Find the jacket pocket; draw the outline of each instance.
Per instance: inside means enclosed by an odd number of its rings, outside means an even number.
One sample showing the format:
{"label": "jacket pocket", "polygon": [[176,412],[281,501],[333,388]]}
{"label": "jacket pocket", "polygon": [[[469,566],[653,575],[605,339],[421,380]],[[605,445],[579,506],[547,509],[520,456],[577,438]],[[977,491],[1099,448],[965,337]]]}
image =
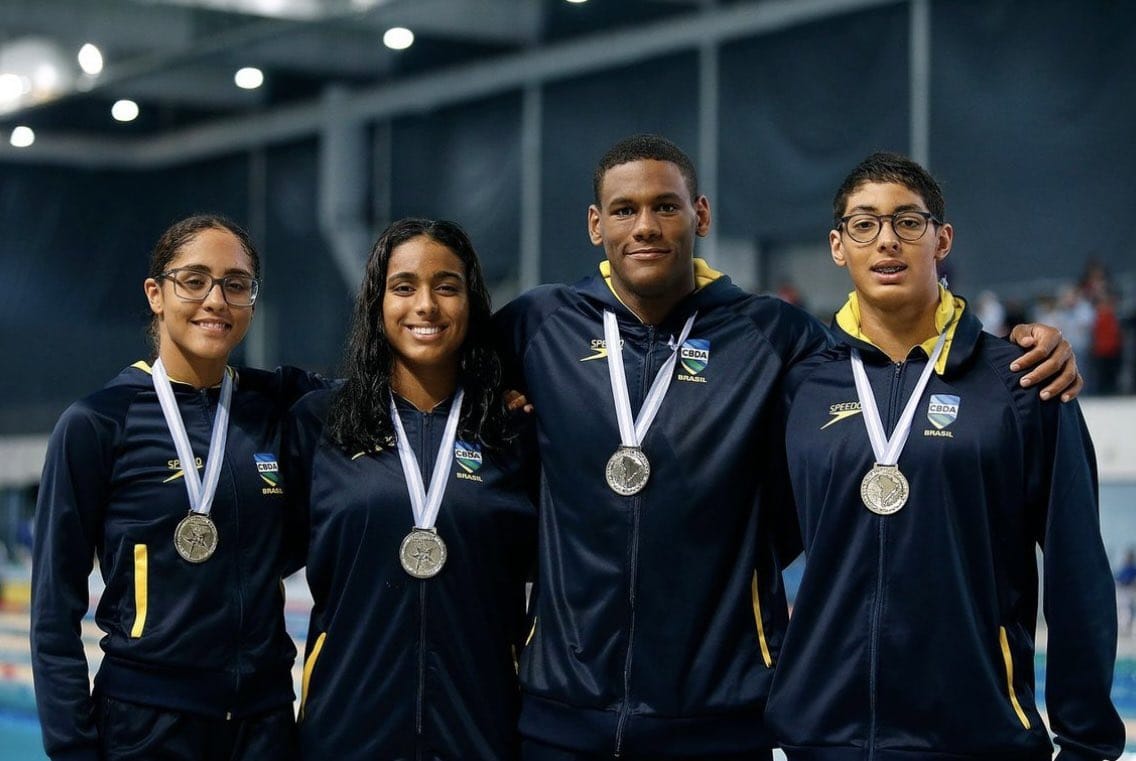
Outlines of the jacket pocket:
{"label": "jacket pocket", "polygon": [[1031,724],[1019,702],[1014,685],[1013,657],[1010,647],[1005,626],[999,626],[999,639],[1005,670],[1009,700],[1014,711],[1023,726],[1027,730],[1031,728]]}
{"label": "jacket pocket", "polygon": [[759,644],[763,661],[766,667],[771,669],[773,662],[764,630],[764,626],[759,591],[757,572],[755,570],[751,582],[751,593],[753,614],[755,619]]}
{"label": "jacket pocket", "polygon": [[299,711],[299,718],[302,720],[304,716],[304,712],[309,693],[309,688],[311,676],[317,661],[324,645],[326,637],[326,632],[322,632],[318,637],[313,648],[304,665],[302,673],[301,692],[301,699]]}
{"label": "jacket pocket", "polygon": [[142,636],[145,626],[148,609],[148,549],[146,544],[134,544],[133,549],[134,613],[134,620],[130,634],[131,638],[138,638]]}

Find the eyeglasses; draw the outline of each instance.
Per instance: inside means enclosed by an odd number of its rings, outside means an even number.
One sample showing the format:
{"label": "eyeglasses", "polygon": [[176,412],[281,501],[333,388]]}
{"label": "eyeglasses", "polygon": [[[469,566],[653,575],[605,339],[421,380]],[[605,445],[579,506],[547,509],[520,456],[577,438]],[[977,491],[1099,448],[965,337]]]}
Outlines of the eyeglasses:
{"label": "eyeglasses", "polygon": [[216,278],[197,269],[181,268],[170,270],[159,275],[156,279],[166,279],[173,283],[175,295],[183,301],[194,302],[205,302],[214,286],[220,283],[223,299],[232,307],[250,307],[255,303],[259,290],[259,282],[251,276],[234,274]]}
{"label": "eyeglasses", "polygon": [[889,221],[896,236],[907,243],[919,240],[925,233],[930,222],[941,226],[941,221],[928,212],[912,210],[888,215],[879,215],[868,213],[859,213],[841,217],[837,229],[843,228],[852,240],[859,243],[870,243],[876,240],[882,229],[883,221]]}

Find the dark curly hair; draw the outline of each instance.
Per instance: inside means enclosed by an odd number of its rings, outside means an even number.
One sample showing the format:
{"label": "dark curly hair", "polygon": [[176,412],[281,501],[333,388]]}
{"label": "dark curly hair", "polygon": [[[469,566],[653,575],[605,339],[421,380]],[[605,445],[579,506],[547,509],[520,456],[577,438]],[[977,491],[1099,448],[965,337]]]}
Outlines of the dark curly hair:
{"label": "dark curly hair", "polygon": [[862,185],[868,183],[894,183],[905,187],[920,196],[926,204],[929,212],[941,223],[945,220],[945,199],[940,185],[928,171],[907,156],[892,152],[881,151],[872,154],[859,163],[844,180],[834,196],[833,204],[834,227],[839,229],[841,217],[845,214],[848,198]]}
{"label": "dark curly hair", "polygon": [[698,184],[697,173],[692,161],[686,153],[670,140],[657,134],[642,133],[627,137],[619,141],[606,151],[595,168],[593,175],[594,202],[597,207],[602,205],[601,193],[604,178],[608,170],[620,165],[640,160],[654,160],[672,163],[678,167],[684,179],[692,201],[698,197]]}
{"label": "dark curly hair", "polygon": [[343,367],[345,382],[336,392],[329,411],[327,432],[331,440],[348,452],[368,451],[389,446],[394,436],[389,407],[394,356],[384,328],[382,307],[390,258],[395,247],[423,235],[451,250],[464,263],[469,299],[469,319],[467,333],[459,355],[457,383],[466,391],[458,429],[463,437],[478,441],[490,449],[500,447],[512,438],[503,399],[502,366],[493,344],[490,299],[477,255],[465,231],[454,222],[419,218],[405,218],[392,223],[380,236],[370,252],[355,309]]}

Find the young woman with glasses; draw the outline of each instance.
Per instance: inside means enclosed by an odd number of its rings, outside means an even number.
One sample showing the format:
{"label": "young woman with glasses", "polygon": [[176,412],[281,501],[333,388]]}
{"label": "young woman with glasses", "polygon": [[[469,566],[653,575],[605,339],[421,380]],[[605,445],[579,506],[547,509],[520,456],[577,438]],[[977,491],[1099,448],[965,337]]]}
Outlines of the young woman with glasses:
{"label": "young woman with glasses", "polygon": [[[229,356],[248,331],[259,289],[260,259],[246,233],[230,221],[214,216],[195,216],[177,222],[162,235],[154,249],[144,288],[152,315],[153,359],[129,366],[103,388],[67,408],[52,434],[38,499],[33,560],[32,653],[36,696],[46,750],[51,759],[289,759],[296,753],[291,670],[295,652],[283,621],[283,489],[278,464],[279,424],[291,403],[323,381],[291,368],[272,372],[228,366]],[[91,692],[81,634],[93,557],[106,585],[94,615],[104,654]]]}

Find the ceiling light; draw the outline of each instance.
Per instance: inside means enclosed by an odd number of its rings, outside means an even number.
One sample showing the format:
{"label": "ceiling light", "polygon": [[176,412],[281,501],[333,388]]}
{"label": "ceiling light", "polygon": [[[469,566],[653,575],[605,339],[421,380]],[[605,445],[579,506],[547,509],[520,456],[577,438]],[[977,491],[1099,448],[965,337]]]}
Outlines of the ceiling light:
{"label": "ceiling light", "polygon": [[101,52],[98,47],[90,43],[82,45],[77,56],[78,62],[82,70],[87,74],[92,76],[101,73],[103,66],[103,58]]}
{"label": "ceiling light", "polygon": [[139,107],[134,101],[126,99],[115,101],[112,107],[111,112],[114,119],[120,122],[130,122],[137,118],[139,114]]}
{"label": "ceiling light", "polygon": [[49,94],[58,91],[61,79],[59,70],[48,61],[37,66],[33,73],[33,83],[34,89],[43,94]]}
{"label": "ceiling light", "polygon": [[19,148],[27,147],[33,144],[35,140],[35,132],[29,127],[21,125],[14,128],[11,133],[9,141],[12,146]]}
{"label": "ceiling light", "polygon": [[13,102],[19,99],[30,90],[30,83],[23,77],[10,73],[0,74],[0,102]]}
{"label": "ceiling light", "polygon": [[259,68],[253,67],[243,67],[236,72],[234,76],[234,82],[239,88],[250,90],[259,88],[264,83],[264,77],[263,73]]}
{"label": "ceiling light", "polygon": [[582,4],[588,1],[586,0],[567,0],[567,2],[574,4]]}
{"label": "ceiling light", "polygon": [[403,50],[408,48],[414,43],[414,35],[412,31],[403,27],[392,27],[385,32],[383,36],[383,42],[386,47],[395,50]]}

